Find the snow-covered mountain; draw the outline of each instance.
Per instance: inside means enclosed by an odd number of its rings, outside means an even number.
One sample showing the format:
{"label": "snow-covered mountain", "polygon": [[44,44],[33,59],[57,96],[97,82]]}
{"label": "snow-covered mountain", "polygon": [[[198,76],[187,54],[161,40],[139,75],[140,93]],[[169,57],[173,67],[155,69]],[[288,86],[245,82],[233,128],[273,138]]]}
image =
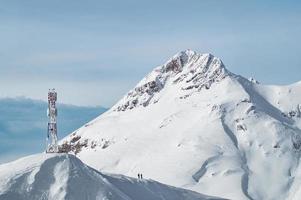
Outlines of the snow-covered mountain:
{"label": "snow-covered mountain", "polygon": [[122,174],[134,177],[140,172],[145,176],[163,183],[192,190],[209,195],[237,200],[248,199],[298,199],[301,194],[301,168],[299,164],[301,143],[301,105],[301,82],[286,86],[267,86],[259,84],[255,79],[247,79],[229,72],[220,59],[210,54],[199,54],[190,50],[186,50],[175,55],[163,65],[156,68],[130,91],[114,106],[110,110],[71,134],[61,141],[65,150],[76,154],[85,163],[103,172]]}
{"label": "snow-covered mountain", "polygon": [[74,156],[66,154],[39,154],[23,158],[11,163],[0,165],[0,200],[86,200],[90,199],[97,200],[136,200],[140,199],[147,200],[194,200],[217,199],[186,190],[169,186],[150,180],[139,180],[119,175],[105,175],[87,166]]}

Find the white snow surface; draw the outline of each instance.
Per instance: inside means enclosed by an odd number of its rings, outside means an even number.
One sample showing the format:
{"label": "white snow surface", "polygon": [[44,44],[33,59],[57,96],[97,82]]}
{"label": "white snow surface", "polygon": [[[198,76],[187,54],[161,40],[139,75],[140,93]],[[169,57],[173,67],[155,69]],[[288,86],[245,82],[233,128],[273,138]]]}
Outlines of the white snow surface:
{"label": "white snow surface", "polygon": [[175,55],[162,66],[157,67],[130,91],[110,110],[64,138],[61,142],[72,146],[71,153],[76,153],[83,162],[96,169],[109,173],[123,174],[135,178],[139,172],[146,177],[167,184],[214,196],[237,200],[252,199],[264,200],[285,199],[298,199],[301,193],[301,168],[299,164],[301,143],[301,112],[301,82],[287,86],[266,86],[232,73],[227,70],[220,59],[210,54],[200,54],[190,50],[186,50]]}
{"label": "white snow surface", "polygon": [[140,180],[120,175],[105,175],[83,164],[79,159],[72,155],[64,154],[36,154],[38,155],[29,156],[11,163],[0,165],[0,200],[89,200],[153,200],[194,200],[219,199],[203,195],[190,191],[165,185],[151,180]]}

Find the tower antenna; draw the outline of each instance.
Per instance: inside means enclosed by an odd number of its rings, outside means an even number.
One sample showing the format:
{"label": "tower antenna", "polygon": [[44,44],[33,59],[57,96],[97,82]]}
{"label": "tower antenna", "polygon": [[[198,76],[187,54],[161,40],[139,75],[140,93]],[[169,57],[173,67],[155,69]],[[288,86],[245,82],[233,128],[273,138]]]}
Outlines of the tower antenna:
{"label": "tower antenna", "polygon": [[48,121],[47,140],[46,153],[56,153],[58,152],[57,135],[57,110],[56,105],[57,97],[57,93],[54,88],[53,89],[49,89],[48,94],[48,110],[47,108]]}

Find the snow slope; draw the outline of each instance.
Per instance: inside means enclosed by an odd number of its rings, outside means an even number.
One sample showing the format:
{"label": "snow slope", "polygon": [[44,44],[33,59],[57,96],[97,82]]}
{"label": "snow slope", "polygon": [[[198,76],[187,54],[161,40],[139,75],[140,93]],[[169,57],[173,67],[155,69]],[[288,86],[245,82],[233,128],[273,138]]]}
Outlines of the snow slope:
{"label": "snow slope", "polygon": [[87,166],[74,156],[66,154],[39,154],[23,158],[9,164],[0,165],[0,200],[39,200],[43,199],[52,200],[83,200],[87,199],[100,200],[161,200],[180,200],[187,199],[187,200],[218,199],[202,195],[194,192],[165,185],[159,183],[151,180],[139,180],[119,175],[105,175]]}
{"label": "snow slope", "polygon": [[92,167],[105,172],[121,174],[134,177],[140,172],[145,176],[163,183],[192,190],[209,195],[237,200],[250,199],[298,199],[301,179],[301,168],[299,164],[301,143],[301,122],[300,118],[301,90],[301,84],[297,83],[289,86],[263,86],[253,79],[249,80],[228,71],[220,59],[210,54],[199,54],[190,50],[186,50],[177,54],[161,66],[157,67],[130,91],[110,110],[63,139],[64,149],[76,154],[84,162]]}

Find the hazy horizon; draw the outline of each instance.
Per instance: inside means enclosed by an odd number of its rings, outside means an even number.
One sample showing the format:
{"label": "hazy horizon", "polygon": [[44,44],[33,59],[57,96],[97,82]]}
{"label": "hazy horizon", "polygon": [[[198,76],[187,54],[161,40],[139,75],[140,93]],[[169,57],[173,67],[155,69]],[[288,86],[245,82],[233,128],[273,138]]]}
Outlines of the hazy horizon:
{"label": "hazy horizon", "polygon": [[[25,98],[8,98],[4,99],[0,99],[0,154],[0,164],[6,162],[17,159],[17,158],[31,154],[43,152],[46,148],[47,122],[48,121],[46,112],[47,108],[47,102]],[[61,139],[82,126],[102,113],[107,109],[100,107],[85,107],[62,104],[58,104],[58,138]]]}

